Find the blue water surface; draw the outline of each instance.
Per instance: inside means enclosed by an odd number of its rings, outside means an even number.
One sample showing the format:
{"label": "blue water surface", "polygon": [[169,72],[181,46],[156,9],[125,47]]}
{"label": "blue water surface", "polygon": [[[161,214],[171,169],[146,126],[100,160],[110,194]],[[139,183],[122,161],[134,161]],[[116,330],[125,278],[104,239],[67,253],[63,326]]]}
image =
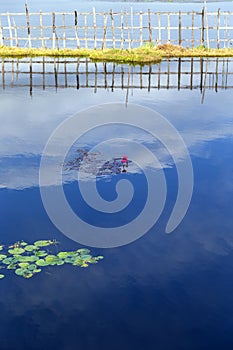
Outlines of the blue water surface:
{"label": "blue water surface", "polygon": [[[137,139],[159,154],[167,183],[167,195],[164,210],[157,223],[141,238],[130,244],[111,249],[91,248],[92,255],[104,255],[104,260],[85,269],[62,266],[50,268],[28,280],[18,277],[10,271],[0,283],[0,350],[35,350],[40,349],[79,350],[138,350],[144,349],[171,350],[222,349],[229,350],[233,348],[233,281],[232,276],[233,256],[232,219],[233,195],[233,170],[232,153],[233,145],[232,88],[217,89],[207,89],[203,100],[203,92],[198,89],[131,89],[127,94],[128,103],[136,103],[160,113],[177,129],[187,145],[192,160],[194,175],[194,191],[188,211],[180,225],[170,234],[165,234],[165,228],[175,202],[178,190],[178,181],[176,168],[169,154],[161,152],[161,145],[156,145],[144,134],[138,134],[133,130],[121,131],[121,135]],[[125,104],[127,91],[123,89],[99,89],[95,92],[90,88],[77,89],[72,88],[58,89],[51,87],[44,90],[35,87],[31,97],[27,80],[24,86],[2,88],[0,95],[0,137],[1,141],[0,156],[0,225],[1,243],[6,244],[21,240],[32,242],[38,239],[57,239],[60,243],[57,250],[74,250],[84,247],[61,233],[50,220],[42,203],[39,186],[39,171],[41,156],[46,143],[51,134],[60,123],[83,109],[107,102],[119,102]],[[142,210],[147,192],[146,181],[142,171],[137,171],[132,165],[125,174],[114,175],[110,178],[104,177],[98,181],[98,191],[108,201],[116,199],[116,183],[122,176],[131,181],[135,189],[135,196],[129,208],[118,216],[96,212],[83,203],[77,184],[76,173],[64,181],[64,189],[72,209],[85,220],[101,227],[112,227],[129,222]],[[89,149],[96,142],[103,139],[104,134],[95,134],[81,142]],[[116,130],[109,130],[109,135],[115,136]],[[171,62],[171,68],[177,69],[176,62]],[[54,187],[53,179],[47,184]],[[7,10],[12,11],[11,1]],[[232,64],[229,69],[232,75]]]}

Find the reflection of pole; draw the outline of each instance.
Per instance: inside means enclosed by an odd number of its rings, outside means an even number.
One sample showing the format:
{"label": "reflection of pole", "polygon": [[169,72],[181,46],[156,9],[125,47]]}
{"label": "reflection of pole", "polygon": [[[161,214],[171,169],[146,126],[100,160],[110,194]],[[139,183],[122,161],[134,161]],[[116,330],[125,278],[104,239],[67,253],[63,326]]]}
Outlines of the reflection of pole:
{"label": "reflection of pole", "polygon": [[45,57],[43,57],[42,66],[42,78],[43,90],[45,90]]}
{"label": "reflection of pole", "polygon": [[56,91],[57,91],[58,83],[57,69],[56,62],[56,58],[54,58],[54,68],[55,82]]}
{"label": "reflection of pole", "polygon": [[203,104],[204,103],[204,99],[206,88],[207,75],[208,71],[208,57],[206,60],[206,68],[204,80],[204,88],[202,94],[202,99],[201,103]]}
{"label": "reflection of pole", "polygon": [[218,89],[218,66],[219,60],[220,59],[216,58],[216,77],[215,90],[217,93]]}
{"label": "reflection of pole", "polygon": [[95,78],[94,87],[95,85],[94,89],[94,93],[98,92],[97,91],[97,85],[98,71],[97,63],[95,63]]}
{"label": "reflection of pole", "polygon": [[77,57],[76,71],[76,77],[77,89],[78,91],[80,86],[79,79],[79,63],[80,59],[78,58]]}
{"label": "reflection of pole", "polygon": [[2,83],[3,91],[5,88],[5,71],[4,58],[2,58]]}
{"label": "reflection of pole", "polygon": [[67,87],[67,74],[66,63],[66,59],[64,59],[64,73],[65,87]]}
{"label": "reflection of pole", "polygon": [[113,63],[112,79],[111,90],[113,93],[114,89],[114,85],[115,71],[115,63]]}
{"label": "reflection of pole", "polygon": [[181,76],[181,58],[179,58],[178,61],[178,90],[180,90],[180,86]]}
{"label": "reflection of pole", "polygon": [[202,93],[203,81],[203,60],[204,59],[200,58],[200,90]]}
{"label": "reflection of pole", "polygon": [[190,88],[192,91],[193,85],[193,58],[191,58],[191,67],[190,82]]}
{"label": "reflection of pole", "polygon": [[32,89],[33,85],[32,76],[32,58],[30,58],[30,96],[32,96]]}
{"label": "reflection of pole", "polygon": [[168,67],[167,82],[167,89],[169,89],[170,81],[170,59],[168,59]]}
{"label": "reflection of pole", "polygon": [[150,92],[151,84],[151,79],[152,67],[153,66],[149,65],[149,69],[148,82],[148,92]]}

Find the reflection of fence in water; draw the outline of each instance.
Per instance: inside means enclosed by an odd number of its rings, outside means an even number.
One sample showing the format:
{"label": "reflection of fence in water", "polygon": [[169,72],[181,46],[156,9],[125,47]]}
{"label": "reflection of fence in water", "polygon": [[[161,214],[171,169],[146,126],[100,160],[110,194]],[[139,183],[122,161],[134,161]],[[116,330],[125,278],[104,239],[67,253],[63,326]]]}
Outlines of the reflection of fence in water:
{"label": "reflection of fence in water", "polygon": [[95,93],[99,89],[108,89],[112,91],[116,89],[146,89],[149,91],[152,89],[187,89],[213,89],[217,90],[220,89],[233,88],[233,59],[177,59],[165,60],[158,64],[154,65],[141,67],[137,66],[119,65],[112,63],[95,63],[91,62],[87,59],[68,59],[28,58],[30,59],[18,60],[2,59],[1,64],[1,80],[3,89],[8,86],[13,87],[30,87],[30,93],[32,94],[33,88],[40,88],[44,89],[49,88],[93,88]]}
{"label": "reflection of fence in water", "polygon": [[141,46],[146,43],[159,44],[170,43],[193,47],[199,45],[205,45],[208,47],[230,47],[233,43],[233,12],[220,10],[209,12],[205,6],[199,11],[189,11],[185,12],[177,11],[160,12],[151,10],[145,11],[129,11],[113,12],[112,10],[103,12],[97,12],[94,7],[92,12],[85,12],[81,13],[77,11],[69,12],[42,12],[30,13],[26,4],[26,9],[25,13],[0,13],[0,45],[24,47],[60,48],[103,48],[107,47],[116,48],[131,48]]}

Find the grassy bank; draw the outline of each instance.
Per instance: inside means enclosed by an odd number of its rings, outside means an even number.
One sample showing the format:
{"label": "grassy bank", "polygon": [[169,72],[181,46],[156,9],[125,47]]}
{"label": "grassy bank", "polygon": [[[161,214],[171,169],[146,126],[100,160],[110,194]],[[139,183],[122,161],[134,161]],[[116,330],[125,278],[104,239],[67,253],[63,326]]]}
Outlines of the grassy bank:
{"label": "grassy bank", "polygon": [[233,48],[217,49],[208,49],[204,47],[188,48],[183,48],[180,46],[176,46],[169,44],[152,46],[144,46],[139,48],[126,50],[116,49],[92,50],[94,49],[44,49],[7,47],[5,46],[0,47],[0,56],[3,57],[13,58],[34,57],[39,57],[43,56],[52,57],[87,57],[94,61],[103,61],[143,65],[153,63],[157,63],[164,59],[168,58],[191,57],[198,57],[202,58],[211,57],[233,57]]}

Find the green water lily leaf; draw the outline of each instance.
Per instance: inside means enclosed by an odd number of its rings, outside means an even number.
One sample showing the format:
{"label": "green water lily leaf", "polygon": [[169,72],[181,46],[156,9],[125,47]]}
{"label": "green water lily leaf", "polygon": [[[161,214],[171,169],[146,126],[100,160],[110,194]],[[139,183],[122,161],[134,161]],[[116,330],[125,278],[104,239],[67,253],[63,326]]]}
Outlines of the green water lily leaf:
{"label": "green water lily leaf", "polygon": [[34,245],[28,245],[24,247],[25,251],[31,252],[39,249],[40,248]]}
{"label": "green water lily leaf", "polygon": [[11,249],[8,250],[9,254],[16,255],[21,254],[25,252],[25,249],[16,247],[17,248]]}
{"label": "green water lily leaf", "polygon": [[29,264],[28,269],[28,270],[33,271],[39,268],[38,267],[36,264]]}
{"label": "green water lily leaf", "polygon": [[82,248],[84,249],[79,249],[75,252],[77,252],[81,254],[89,254],[90,252],[90,250],[88,249]]}
{"label": "green water lily leaf", "polygon": [[7,255],[4,254],[0,254],[0,261],[1,261],[6,258],[7,258]]}
{"label": "green water lily leaf", "polygon": [[0,279],[2,279],[6,276],[4,274],[0,274]]}
{"label": "green water lily leaf", "polygon": [[23,268],[28,268],[29,264],[30,263],[24,262],[22,262],[18,264],[20,267],[21,268],[25,269]]}
{"label": "green water lily leaf", "polygon": [[15,260],[13,257],[8,257],[4,259],[3,258],[2,263],[3,263],[7,265],[12,263],[16,261]]}
{"label": "green water lily leaf", "polygon": [[49,264],[49,262],[48,262],[43,259],[40,259],[36,261],[36,265],[41,266],[48,266]]}
{"label": "green water lily leaf", "polygon": [[27,269],[19,268],[15,270],[15,274],[20,275],[18,276],[23,276],[27,273]]}
{"label": "green water lily leaf", "polygon": [[66,252],[62,251],[58,253],[57,256],[62,259],[64,259],[70,256],[71,255],[70,252]]}
{"label": "green water lily leaf", "polygon": [[34,245],[38,247],[43,247],[48,246],[54,244],[54,242],[50,240],[40,240],[35,242],[34,241]]}
{"label": "green water lily leaf", "polygon": [[0,246],[0,251],[4,249],[2,248],[5,246],[1,245]]}
{"label": "green water lily leaf", "polygon": [[49,254],[45,251],[43,250],[39,250],[35,252],[35,256],[39,257],[43,257],[48,255]]}

